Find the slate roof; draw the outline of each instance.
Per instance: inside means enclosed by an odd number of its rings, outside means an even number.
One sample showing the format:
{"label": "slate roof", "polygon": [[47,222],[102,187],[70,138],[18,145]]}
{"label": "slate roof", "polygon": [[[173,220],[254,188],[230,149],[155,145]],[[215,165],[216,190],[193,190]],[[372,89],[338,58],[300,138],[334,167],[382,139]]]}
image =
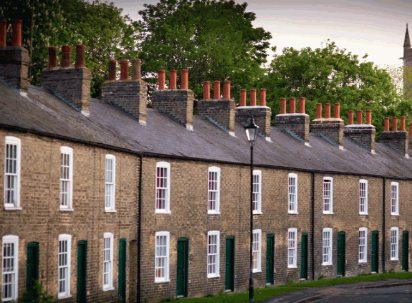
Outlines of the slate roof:
{"label": "slate roof", "polygon": [[[86,117],[77,110],[45,89],[30,85],[27,97],[1,83],[0,82],[0,127],[16,129],[57,137],[103,145],[138,153],[227,162],[249,165],[250,150],[243,127],[240,123],[236,123],[235,138],[209,121],[194,115],[193,120],[193,131],[186,130],[186,128],[155,109],[147,108],[147,124],[143,125],[119,109],[95,99],[90,100],[90,116]],[[307,170],[366,175],[375,175],[398,178],[412,178],[412,159],[407,159],[385,144],[376,142],[374,155],[348,138],[344,139],[344,151],[318,136],[310,134],[310,148],[273,126],[271,132],[271,142],[267,142],[264,138],[258,137],[256,144],[254,161],[256,165],[279,167],[301,170]]]}

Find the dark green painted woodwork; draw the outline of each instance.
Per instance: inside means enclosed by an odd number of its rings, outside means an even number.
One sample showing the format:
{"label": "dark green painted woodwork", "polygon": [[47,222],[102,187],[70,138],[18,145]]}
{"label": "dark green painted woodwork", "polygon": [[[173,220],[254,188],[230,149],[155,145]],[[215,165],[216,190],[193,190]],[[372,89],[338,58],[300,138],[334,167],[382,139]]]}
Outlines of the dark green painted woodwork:
{"label": "dark green painted woodwork", "polygon": [[188,259],[189,243],[187,238],[179,238],[177,245],[177,296],[182,297],[187,297],[188,291]]}
{"label": "dark green painted woodwork", "polygon": [[234,237],[229,235],[226,239],[226,258],[225,285],[225,289],[227,290],[234,291],[234,269],[235,271],[234,262],[235,256]]}
{"label": "dark green painted woodwork", "polygon": [[122,302],[126,302],[126,244],[126,239],[120,239],[119,244],[119,266],[118,275],[119,273],[118,282],[118,296],[121,301]]}
{"label": "dark green painted woodwork", "polygon": [[267,237],[267,244],[266,263],[266,283],[271,284],[275,283],[274,282],[274,235],[272,234],[268,234]]}
{"label": "dark green painted woodwork", "polygon": [[35,281],[39,279],[39,243],[35,242],[32,242],[27,244],[27,266],[26,285],[29,296],[33,298],[36,296],[34,289]]}
{"label": "dark green painted woodwork", "polygon": [[84,303],[86,302],[87,290],[87,241],[82,240],[78,242],[77,265],[77,303]]}
{"label": "dark green painted woodwork", "polygon": [[402,270],[407,271],[409,270],[409,232],[407,231],[403,231],[402,244]]}
{"label": "dark green painted woodwork", "polygon": [[337,275],[340,276],[345,276],[345,261],[346,263],[345,256],[345,243],[346,241],[345,232],[339,232],[338,235],[338,239],[337,258]]}
{"label": "dark green painted woodwork", "polygon": [[301,248],[301,279],[307,279],[308,277],[308,234],[305,232],[302,233]]}
{"label": "dark green painted woodwork", "polygon": [[377,273],[379,272],[379,231],[373,231],[372,234],[372,243],[371,262],[371,271]]}

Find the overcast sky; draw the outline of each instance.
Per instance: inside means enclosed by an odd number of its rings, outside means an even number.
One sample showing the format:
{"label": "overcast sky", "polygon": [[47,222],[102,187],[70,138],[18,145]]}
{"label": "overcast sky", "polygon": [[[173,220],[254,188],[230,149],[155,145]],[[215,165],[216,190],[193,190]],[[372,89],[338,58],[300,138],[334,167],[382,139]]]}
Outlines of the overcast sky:
{"label": "overcast sky", "polygon": [[[261,27],[272,33],[271,46],[277,46],[277,51],[279,55],[284,47],[293,47],[299,49],[305,47],[317,48],[321,46],[321,42],[326,40],[335,41],[339,48],[344,48],[361,57],[367,52],[369,60],[382,67],[386,65],[399,66],[403,63],[399,58],[403,56],[403,45],[406,23],[410,22],[412,27],[412,0],[304,0],[277,0],[269,1],[249,0],[247,10],[256,13],[255,27]],[[118,8],[123,8],[125,14],[129,14],[135,21],[140,19],[138,11],[143,9],[143,3],[155,4],[160,1],[148,0],[112,0]],[[236,0],[239,4],[245,2]]]}

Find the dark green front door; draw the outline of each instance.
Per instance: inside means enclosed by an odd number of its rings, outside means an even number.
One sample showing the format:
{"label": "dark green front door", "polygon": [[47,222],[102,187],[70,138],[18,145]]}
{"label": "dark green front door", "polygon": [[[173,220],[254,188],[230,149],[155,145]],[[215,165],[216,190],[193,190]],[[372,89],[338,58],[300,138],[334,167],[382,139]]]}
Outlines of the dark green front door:
{"label": "dark green front door", "polygon": [[372,234],[372,243],[371,262],[371,271],[377,273],[379,272],[379,231],[373,231]]}
{"label": "dark green front door", "polygon": [[77,303],[82,303],[86,302],[87,286],[86,288],[87,274],[87,241],[82,240],[78,242],[77,266]]}
{"label": "dark green front door", "polygon": [[120,239],[119,244],[119,275],[118,282],[119,280],[118,290],[118,295],[122,303],[126,301],[126,239]]}
{"label": "dark green front door", "polygon": [[338,234],[338,238],[337,257],[337,275],[340,276],[345,276],[345,261],[346,263],[345,256],[345,232],[339,232]]}
{"label": "dark green front door", "polygon": [[227,290],[234,291],[234,271],[235,269],[234,264],[235,256],[234,249],[235,251],[234,242],[234,237],[229,235],[226,239],[226,262],[225,285],[225,289]]}
{"label": "dark green front door", "polygon": [[266,264],[266,283],[271,284],[275,283],[274,282],[274,235],[272,234],[268,234],[267,237],[267,245]]}
{"label": "dark green front door", "polygon": [[307,279],[308,275],[308,234],[305,232],[302,233],[301,250],[301,279]]}
{"label": "dark green front door", "polygon": [[409,270],[409,235],[408,231],[404,231],[403,233],[402,242],[402,270],[407,271]]}
{"label": "dark green front door", "polygon": [[188,287],[188,238],[178,238],[177,249],[177,297],[187,297]]}
{"label": "dark green front door", "polygon": [[30,297],[35,297],[36,295],[34,292],[34,287],[35,283],[39,278],[39,243],[35,242],[32,242],[27,245],[27,290],[29,294]]}

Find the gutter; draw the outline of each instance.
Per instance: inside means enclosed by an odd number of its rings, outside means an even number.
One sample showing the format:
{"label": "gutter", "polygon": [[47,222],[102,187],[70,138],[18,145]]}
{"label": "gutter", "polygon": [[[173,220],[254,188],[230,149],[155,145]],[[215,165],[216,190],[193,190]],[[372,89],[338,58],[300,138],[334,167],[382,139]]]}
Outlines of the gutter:
{"label": "gutter", "polygon": [[137,235],[137,287],[137,302],[140,303],[141,301],[141,228],[142,222],[141,224],[142,218],[142,172],[143,156],[141,155],[138,157],[140,158],[139,175],[139,183],[138,190],[139,194],[138,203],[138,214]]}
{"label": "gutter", "polygon": [[385,273],[385,244],[386,236],[385,238],[386,232],[386,215],[385,217],[386,211],[386,179],[384,176],[382,179],[382,196],[383,194],[382,201],[382,272]]}
{"label": "gutter", "polygon": [[312,177],[312,181],[311,196],[311,244],[312,264],[312,280],[315,280],[315,264],[314,245],[315,227],[314,218],[315,198],[314,196],[315,192],[315,173],[313,172],[311,173]]}

